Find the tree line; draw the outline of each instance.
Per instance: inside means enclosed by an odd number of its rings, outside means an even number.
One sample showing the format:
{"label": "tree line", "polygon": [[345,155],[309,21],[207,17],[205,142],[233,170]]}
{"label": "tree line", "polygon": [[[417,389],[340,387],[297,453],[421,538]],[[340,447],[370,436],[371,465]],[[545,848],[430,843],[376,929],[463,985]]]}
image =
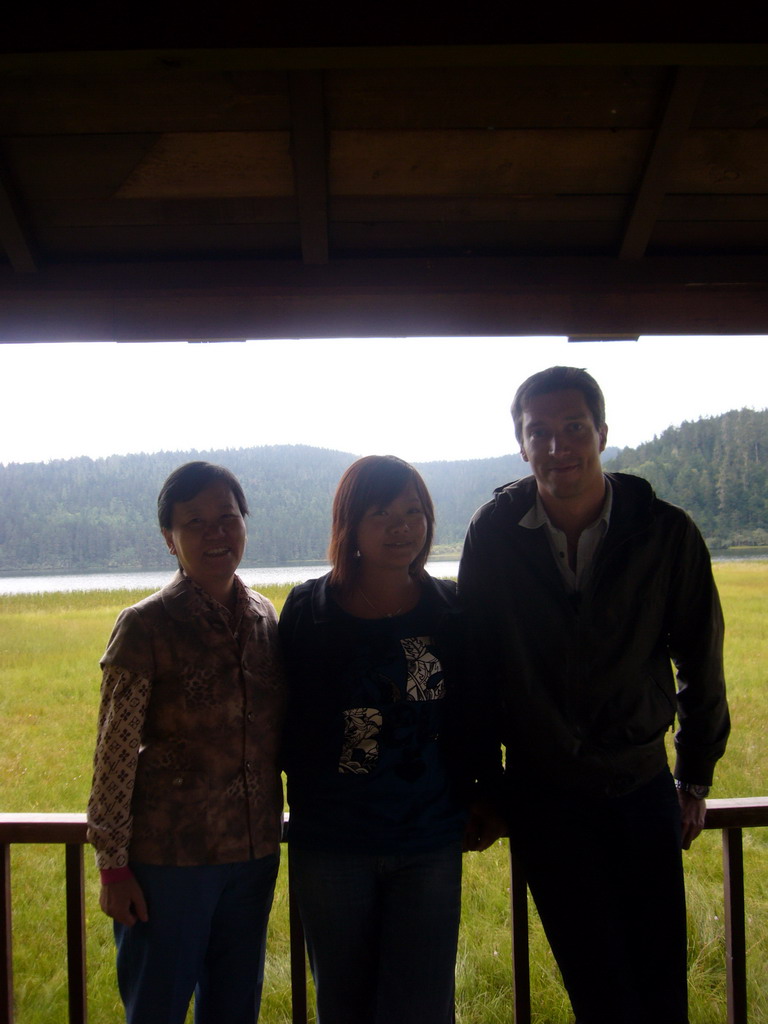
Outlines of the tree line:
{"label": "tree line", "polygon": [[606,465],[607,469],[633,473],[647,479],[661,497],[685,508],[695,519],[711,548],[720,549],[736,546],[768,546],[768,410],[755,411],[746,408],[668,428],[658,437],[633,449],[625,448]]}
{"label": "tree line", "polygon": [[[227,465],[241,481],[250,506],[248,563],[275,564],[323,560],[327,547],[332,496],[342,472],[356,457],[350,453],[294,445],[128,455],[94,459],[88,457],[0,466],[0,571],[57,570],[76,571],[154,569],[166,565],[168,557],[157,525],[155,504],[160,485],[174,467],[196,458]],[[768,412],[741,410],[668,429],[661,436],[637,448],[606,451],[606,467],[647,477],[660,495],[690,510],[712,547],[768,543]],[[437,515],[435,550],[458,550],[473,511],[491,497],[492,489],[526,474],[529,470],[518,454],[488,459],[431,462],[418,465],[434,499]]]}
{"label": "tree line", "polygon": [[[86,457],[0,467],[0,571],[54,570],[153,569],[164,566],[168,557],[156,520],[156,498],[163,481],[176,466],[199,458],[227,466],[240,480],[250,506],[248,563],[279,564],[324,560],[328,542],[332,498],[341,474],[356,457],[350,453],[294,445],[114,456],[98,459]],[[470,515],[497,484],[521,475],[522,462],[517,455],[495,459],[431,463],[421,466],[438,508],[439,523],[436,544],[459,546]]]}

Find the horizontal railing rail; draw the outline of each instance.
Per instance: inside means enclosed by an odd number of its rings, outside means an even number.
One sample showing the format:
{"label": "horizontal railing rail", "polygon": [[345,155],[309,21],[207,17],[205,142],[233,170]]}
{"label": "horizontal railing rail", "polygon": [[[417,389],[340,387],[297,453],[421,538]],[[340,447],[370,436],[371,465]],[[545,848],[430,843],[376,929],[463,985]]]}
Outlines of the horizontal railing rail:
{"label": "horizontal railing rail", "polygon": [[[85,929],[84,847],[86,843],[85,814],[1,813],[0,820],[0,1024],[13,1024],[13,952],[10,847],[15,844],[62,844],[65,848],[66,929],[69,1024],[87,1024]],[[705,828],[722,830],[728,1024],[747,1024],[745,901],[743,857],[743,828],[768,826],[768,797],[708,800]],[[527,883],[521,867],[511,851],[512,961],[514,984],[514,1024],[531,1024],[531,1007],[529,960]],[[306,968],[303,929],[289,887],[290,947],[292,1014],[293,1024],[307,1024]]]}

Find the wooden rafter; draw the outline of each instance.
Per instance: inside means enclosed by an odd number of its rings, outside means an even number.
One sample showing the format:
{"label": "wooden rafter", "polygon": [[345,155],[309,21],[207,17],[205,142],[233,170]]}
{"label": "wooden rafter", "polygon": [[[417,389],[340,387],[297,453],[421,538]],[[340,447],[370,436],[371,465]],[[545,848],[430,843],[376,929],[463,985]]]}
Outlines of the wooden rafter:
{"label": "wooden rafter", "polygon": [[37,271],[37,265],[33,252],[33,244],[24,229],[20,205],[2,168],[0,165],[0,246],[5,252],[14,271],[28,273]]}
{"label": "wooden rafter", "polygon": [[291,140],[302,255],[303,261],[308,264],[324,264],[328,262],[328,185],[327,144],[324,111],[322,73],[313,71],[297,71],[290,74],[291,122]]}
{"label": "wooden rafter", "polygon": [[671,86],[658,128],[653,139],[639,186],[637,190],[624,232],[619,255],[621,259],[638,259],[644,255],[664,200],[674,163],[684,134],[689,127],[705,77],[705,69],[692,67],[680,67],[674,70]]}

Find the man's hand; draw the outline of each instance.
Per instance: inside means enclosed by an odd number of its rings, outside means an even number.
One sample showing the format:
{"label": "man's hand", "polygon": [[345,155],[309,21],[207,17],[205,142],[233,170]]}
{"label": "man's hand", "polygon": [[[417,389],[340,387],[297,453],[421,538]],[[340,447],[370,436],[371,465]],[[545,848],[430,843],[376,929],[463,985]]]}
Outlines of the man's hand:
{"label": "man's hand", "polygon": [[506,820],[499,810],[488,800],[477,800],[472,803],[464,835],[463,851],[482,851],[491,846],[497,839],[508,834],[508,826]]}
{"label": "man's hand", "polygon": [[678,789],[677,794],[681,812],[682,832],[682,849],[688,849],[703,829],[706,812],[706,800],[696,798],[686,791]]}
{"label": "man's hand", "polygon": [[148,921],[148,915],[146,903],[142,890],[137,880],[133,877],[124,880],[101,885],[99,901],[101,908],[107,915],[123,925],[130,927],[140,920],[144,922]]}

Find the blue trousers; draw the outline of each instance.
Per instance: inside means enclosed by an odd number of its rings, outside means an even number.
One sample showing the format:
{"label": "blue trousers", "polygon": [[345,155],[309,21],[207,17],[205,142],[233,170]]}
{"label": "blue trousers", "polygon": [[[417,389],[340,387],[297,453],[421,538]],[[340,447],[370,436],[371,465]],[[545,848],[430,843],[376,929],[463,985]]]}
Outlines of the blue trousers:
{"label": "blue trousers", "polygon": [[195,994],[195,1024],[255,1024],[259,1011],[263,981],[267,921],[271,907],[279,858],[272,855],[252,861],[219,865],[180,867],[131,863],[131,867],[147,899],[149,920],[128,927],[115,923],[118,983],[128,1024],[184,1024],[190,1001]]}
{"label": "blue trousers", "polygon": [[665,771],[649,783],[623,797],[589,803],[544,799],[534,802],[518,794],[510,800],[511,842],[525,869],[534,899],[579,1024],[687,1024],[687,956],[686,915],[681,846],[680,810],[671,774]]}
{"label": "blue trousers", "polygon": [[460,915],[461,875],[461,849],[459,843],[420,855],[371,856],[290,848],[290,873],[303,924],[316,993],[318,1024],[450,1024],[453,1018],[454,975]]}

